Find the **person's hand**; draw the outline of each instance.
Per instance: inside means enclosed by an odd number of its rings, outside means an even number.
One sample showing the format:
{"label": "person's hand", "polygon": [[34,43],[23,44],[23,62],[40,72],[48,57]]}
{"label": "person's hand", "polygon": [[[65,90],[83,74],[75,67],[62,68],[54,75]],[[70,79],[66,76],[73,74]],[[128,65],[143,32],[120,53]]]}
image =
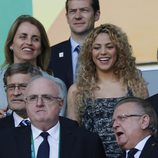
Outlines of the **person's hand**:
{"label": "person's hand", "polygon": [[5,117],[6,115],[6,113],[8,109],[7,108],[5,109],[0,109],[0,119]]}

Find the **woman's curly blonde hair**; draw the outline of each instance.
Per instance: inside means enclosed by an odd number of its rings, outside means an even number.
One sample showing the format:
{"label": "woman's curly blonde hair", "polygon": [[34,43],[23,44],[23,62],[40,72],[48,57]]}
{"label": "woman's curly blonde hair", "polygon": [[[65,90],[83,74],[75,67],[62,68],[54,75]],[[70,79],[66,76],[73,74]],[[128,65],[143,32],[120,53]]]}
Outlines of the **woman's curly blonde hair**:
{"label": "woman's curly blonde hair", "polygon": [[85,103],[88,98],[95,99],[94,92],[98,87],[97,86],[98,78],[96,72],[96,66],[93,61],[92,58],[92,46],[96,38],[100,33],[104,33],[108,34],[111,41],[112,41],[116,48],[117,54],[117,60],[113,67],[113,72],[116,78],[120,80],[120,82],[131,90],[133,95],[138,97],[145,98],[147,97],[147,90],[146,83],[142,77],[140,71],[136,68],[135,57],[132,56],[132,48],[128,41],[128,38],[126,34],[118,26],[111,24],[102,24],[94,29],[88,36],[85,41],[81,50],[81,52],[79,58],[79,65],[76,84],[77,84],[77,92],[75,96],[75,99],[76,111],[79,117],[79,121],[82,116],[84,112]]}

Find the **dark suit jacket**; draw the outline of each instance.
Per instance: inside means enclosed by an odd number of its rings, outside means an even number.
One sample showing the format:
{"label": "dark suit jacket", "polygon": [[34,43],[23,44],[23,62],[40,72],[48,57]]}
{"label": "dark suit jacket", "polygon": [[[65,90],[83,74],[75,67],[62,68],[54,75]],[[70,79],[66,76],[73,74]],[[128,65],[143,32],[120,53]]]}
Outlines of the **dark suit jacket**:
{"label": "dark suit jacket", "polygon": [[[158,118],[158,94],[156,94],[146,99],[153,107],[155,110]],[[156,137],[158,141],[158,126],[157,128],[157,134]]]}
{"label": "dark suit jacket", "polygon": [[140,158],[157,158],[158,156],[158,142],[156,141],[154,137],[150,137],[146,143],[144,147],[140,156]]}
{"label": "dark suit jacket", "polygon": [[154,108],[158,116],[158,94],[156,94],[146,99]]}
{"label": "dark suit jacket", "polygon": [[[143,149],[139,158],[157,158],[158,156],[158,142],[153,136],[149,138],[146,143]],[[118,158],[126,158],[126,154],[125,154],[123,155],[121,155],[123,156]]]}
{"label": "dark suit jacket", "polygon": [[15,126],[13,115],[12,113],[11,115],[7,116],[4,118],[0,119],[0,129],[5,128],[14,128]]}
{"label": "dark suit jacket", "polygon": [[64,81],[67,87],[67,89],[72,85],[73,81],[73,73],[72,62],[71,45],[70,40],[68,40],[60,43],[51,47],[51,58],[49,68],[52,69],[53,72],[55,77],[57,77]]}
{"label": "dark suit jacket", "polygon": [[[80,128],[76,122],[65,118],[60,118],[61,131],[60,136],[60,141],[61,139],[60,146],[60,158],[105,158],[104,150],[101,141],[99,137],[93,133],[88,132],[84,129]],[[15,128],[7,129],[0,130],[0,158],[31,158],[31,128],[29,127],[23,127],[19,128]]]}

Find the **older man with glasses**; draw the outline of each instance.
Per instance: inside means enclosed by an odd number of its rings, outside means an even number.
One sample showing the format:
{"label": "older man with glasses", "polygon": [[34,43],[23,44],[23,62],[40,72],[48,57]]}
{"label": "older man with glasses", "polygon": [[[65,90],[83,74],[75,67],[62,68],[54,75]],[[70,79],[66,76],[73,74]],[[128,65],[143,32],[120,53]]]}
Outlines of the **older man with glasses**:
{"label": "older man with glasses", "polygon": [[127,158],[149,158],[149,157],[153,158],[157,158],[158,152],[158,143],[155,138],[155,135],[157,131],[157,118],[156,113],[151,105],[146,101],[142,99],[134,97],[128,97],[118,102],[114,110],[112,121],[112,124],[116,139],[119,146],[126,151],[126,156],[122,156],[122,157]]}
{"label": "older man with glasses", "polygon": [[98,135],[91,133],[84,129],[78,126],[77,122],[63,117],[58,116],[64,104],[63,103],[64,96],[63,93],[63,89],[61,83],[53,78],[43,77],[34,77],[28,84],[24,93],[24,97],[26,102],[26,110],[31,122],[31,126],[26,127],[22,128],[13,128],[10,130],[0,131],[0,158],[8,158],[12,157],[17,158],[60,158],[106,158],[103,146],[100,139]]}
{"label": "older man with glasses", "polygon": [[5,117],[0,120],[0,128],[7,128],[14,127],[25,126],[28,124],[28,120],[26,111],[25,107],[24,92],[28,83],[32,77],[36,76],[40,76],[42,75],[40,71],[29,63],[20,63],[18,64],[13,64],[9,66],[4,75],[4,83],[7,97],[8,103],[8,108],[12,110],[11,114],[6,111],[1,110],[1,117]]}

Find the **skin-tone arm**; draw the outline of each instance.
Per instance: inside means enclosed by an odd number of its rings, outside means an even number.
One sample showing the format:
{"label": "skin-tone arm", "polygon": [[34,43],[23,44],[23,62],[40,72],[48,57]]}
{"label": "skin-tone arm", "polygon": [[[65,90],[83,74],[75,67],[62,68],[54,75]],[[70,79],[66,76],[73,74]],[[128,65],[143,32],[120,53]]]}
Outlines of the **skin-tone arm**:
{"label": "skin-tone arm", "polygon": [[78,121],[77,120],[77,115],[75,111],[76,111],[75,102],[74,104],[75,100],[75,94],[77,89],[75,84],[74,84],[69,88],[67,98],[67,112],[66,116],[71,119],[74,120]]}

